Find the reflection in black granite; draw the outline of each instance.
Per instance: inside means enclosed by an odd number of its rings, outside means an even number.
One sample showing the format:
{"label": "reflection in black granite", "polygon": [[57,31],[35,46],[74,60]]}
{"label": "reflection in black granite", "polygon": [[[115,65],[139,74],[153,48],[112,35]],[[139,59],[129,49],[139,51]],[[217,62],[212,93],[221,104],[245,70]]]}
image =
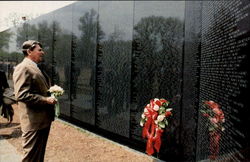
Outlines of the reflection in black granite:
{"label": "reflection in black granite", "polygon": [[[249,154],[246,153],[247,149],[245,147],[250,145],[244,142],[249,138],[249,126],[245,123],[247,117],[243,112],[249,112],[249,110],[245,110],[245,97],[242,93],[246,92],[247,82],[247,72],[244,64],[246,64],[246,51],[249,41],[249,35],[245,34],[249,28],[245,28],[245,23],[250,23],[250,20],[248,14],[250,3],[246,1],[234,1],[229,4],[226,2],[219,1],[217,2],[203,2],[202,21],[203,26],[202,27],[201,66],[200,83],[200,105],[203,100],[212,100],[220,104],[224,112],[226,121],[224,125],[225,131],[221,132],[220,148],[219,153],[218,160],[227,161],[240,161],[249,158]],[[208,158],[210,154],[209,149],[209,135],[204,117],[200,116],[199,119],[197,142],[197,159],[199,160]]]}
{"label": "reflection in black granite", "polygon": [[[102,2],[100,4],[99,19],[101,28],[97,32],[103,36],[98,38],[98,44],[99,42],[98,51],[98,85],[97,112],[98,121],[97,125],[102,128],[121,135],[124,136],[129,137],[129,102],[130,80],[130,73],[131,71],[130,66],[132,34],[132,14],[130,14],[132,10],[132,2],[123,2],[124,4],[120,3]],[[125,6],[126,10],[124,9],[120,10],[120,13],[112,14],[116,12],[116,8],[121,8],[121,6]],[[107,23],[111,18],[114,20],[113,25]],[[125,20],[130,20],[123,23],[127,23],[123,27],[120,23]],[[127,13],[126,16],[122,15],[123,12]],[[128,33],[124,33],[123,31],[128,31]],[[102,34],[104,31],[105,35]]]}
{"label": "reflection in black granite", "polygon": [[201,2],[197,1],[193,2],[189,0],[186,4],[186,12],[185,10],[186,15],[185,20],[185,37],[184,58],[183,81],[183,94],[182,103],[183,107],[182,112],[182,116],[181,120],[182,120],[181,142],[183,145],[183,158],[186,161],[195,161],[196,157],[197,125],[197,120],[199,105],[198,101],[199,95],[199,85],[200,85],[199,81],[200,67],[201,37]]}
{"label": "reflection in black granite", "polygon": [[9,29],[2,32],[0,32],[0,70],[3,71],[8,72],[6,73],[7,79],[12,79],[12,75],[14,70],[15,65],[17,64],[20,59],[22,59],[21,55],[18,53],[14,51],[15,52],[7,52],[9,51],[5,50],[9,48],[9,42],[11,41],[11,37],[14,36],[14,33]]}
{"label": "reflection in black granite", "polygon": [[145,142],[140,135],[142,130],[139,123],[144,106],[153,98],[158,97],[170,100],[174,115],[162,137],[162,146],[159,154],[152,155],[166,161],[201,161],[209,158],[209,137],[205,119],[199,112],[203,100],[214,100],[220,104],[225,114],[226,121],[225,126],[226,130],[222,134],[218,161],[249,161],[250,132],[248,124],[250,122],[248,97],[249,93],[249,73],[248,66],[249,62],[250,18],[250,3],[246,0],[237,0],[229,2],[223,1],[102,1],[80,1],[50,13],[26,22],[19,26],[0,33],[0,66],[11,80],[13,67],[22,60],[23,56],[20,50],[21,44],[28,39],[33,39],[41,42],[46,53],[45,60],[39,66],[51,76],[53,84],[57,84],[63,87],[65,93],[60,99],[61,114],[60,118],[76,123],[83,127],[99,133],[105,132],[108,138],[115,139],[114,134],[117,141],[127,145],[131,145],[142,152],[145,147]]}
{"label": "reflection in black granite", "polygon": [[2,53],[4,51],[4,47],[5,48],[9,47],[10,36],[11,38],[12,34],[10,30],[7,30],[0,33],[1,38],[0,41],[0,49]]}
{"label": "reflection in black granite", "polygon": [[73,5],[73,13],[74,17],[73,22],[72,50],[71,71],[71,102],[73,111],[76,111],[76,113],[71,115],[75,118],[88,124],[95,125],[95,76],[96,48],[97,30],[98,26],[97,19],[97,7],[98,3],[94,2],[87,4],[83,2],[79,2]]}
{"label": "reflection in black granite", "polygon": [[[162,9],[162,15],[158,16],[153,15],[145,16],[140,14],[140,12],[137,13],[137,7],[139,8],[145,4],[137,2],[135,10],[135,17],[141,17],[136,24],[134,24],[133,61],[133,104],[131,116],[132,117],[132,138],[139,140],[141,140],[141,127],[136,123],[141,119],[140,114],[147,103],[153,98],[164,98],[170,101],[174,111],[173,119],[170,123],[170,127],[166,129],[162,139],[163,142],[159,156],[162,159],[166,158],[169,160],[177,159],[181,157],[180,133],[180,99],[181,95],[182,69],[182,63],[183,31],[183,21],[176,17],[166,16],[164,14],[164,9]],[[180,11],[184,14],[184,10],[176,9]]]}
{"label": "reflection in black granite", "polygon": [[[72,23],[68,23],[72,21],[72,6],[67,6],[62,10],[58,10],[53,13],[53,21],[51,22],[52,28],[52,41],[51,58],[52,58],[51,62],[53,66],[52,70],[54,83],[59,85],[62,86],[65,91],[63,96],[60,97],[60,104],[61,114],[64,114],[70,116],[72,110],[70,106],[71,86],[72,77],[71,76],[71,57],[72,53],[71,52],[72,46],[71,41],[72,43]],[[54,77],[56,76],[57,73],[58,77]]]}
{"label": "reflection in black granite", "polygon": [[40,65],[43,70],[49,75],[52,80],[52,84],[59,84],[58,81],[59,81],[59,77],[58,73],[55,72],[55,68],[56,68],[55,64],[53,63],[54,59],[54,52],[55,34],[56,30],[60,30],[59,24],[56,22],[55,21],[50,24],[46,21],[44,20],[40,22],[38,22],[37,27],[37,39],[38,41],[43,43],[43,48],[46,54],[45,53],[45,58],[44,62]]}

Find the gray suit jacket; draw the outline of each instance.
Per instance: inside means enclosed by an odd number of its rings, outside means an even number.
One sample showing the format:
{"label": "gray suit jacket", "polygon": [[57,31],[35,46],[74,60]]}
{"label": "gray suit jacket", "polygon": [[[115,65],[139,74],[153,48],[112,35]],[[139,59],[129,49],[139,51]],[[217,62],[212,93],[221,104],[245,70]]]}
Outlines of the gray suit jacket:
{"label": "gray suit jacket", "polygon": [[20,118],[21,128],[24,132],[42,129],[48,127],[54,119],[55,112],[54,111],[54,106],[46,103],[44,97],[48,97],[48,90],[50,86],[50,80],[47,75],[42,73],[38,67],[28,58],[24,58],[24,59],[15,69],[13,75],[14,90],[15,96],[18,102],[18,107],[21,111]]}

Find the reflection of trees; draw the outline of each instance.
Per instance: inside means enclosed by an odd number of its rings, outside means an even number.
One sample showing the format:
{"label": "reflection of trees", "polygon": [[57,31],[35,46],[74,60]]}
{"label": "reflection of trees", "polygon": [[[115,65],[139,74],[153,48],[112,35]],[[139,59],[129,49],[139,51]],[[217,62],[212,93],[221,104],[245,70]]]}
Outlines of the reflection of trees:
{"label": "reflection of trees", "polygon": [[[54,21],[50,24],[45,20],[35,25],[31,25],[27,23],[24,23],[22,27],[17,28],[17,38],[16,40],[18,49],[19,47],[20,49],[22,44],[26,39],[27,38],[33,40],[37,40],[42,43],[43,47],[44,50],[46,54],[45,57],[45,61],[39,65],[52,79],[53,84],[59,82],[59,75],[57,69],[56,71],[57,66],[63,66],[65,62],[69,61],[68,60],[63,53],[66,52],[70,52],[70,49],[65,46],[71,36],[70,34],[63,33],[63,34],[58,22]],[[61,40],[57,42],[56,43],[56,39]],[[58,54],[58,58],[54,56]],[[60,53],[60,57],[59,55],[58,53]]]}
{"label": "reflection of trees", "polygon": [[17,48],[21,48],[23,42],[27,40],[25,39],[36,40],[37,38],[37,30],[36,25],[32,25],[27,23],[24,23],[23,26],[18,27],[17,30],[17,39],[16,37]]}
{"label": "reflection of trees", "polygon": [[145,102],[152,98],[157,97],[163,97],[168,99],[172,98],[179,93],[181,65],[182,51],[183,24],[183,22],[177,18],[171,18],[173,17],[166,18],[159,16],[149,16],[141,19],[134,27],[135,33],[134,37],[135,39],[134,45],[135,49],[134,56],[135,54],[135,72],[136,70],[135,86],[138,92],[140,98],[137,98],[139,103],[139,107],[143,106]]}
{"label": "reflection of trees", "polygon": [[61,29],[58,22],[54,21],[50,24],[48,24],[48,22],[44,20],[44,21],[41,22],[37,24],[37,31],[36,36],[37,34],[37,40],[43,44],[43,48],[46,54],[45,57],[45,62],[41,64],[41,65],[46,72],[52,79],[52,83],[54,84],[58,84],[59,80],[59,75],[56,69],[55,59],[54,55],[55,41],[55,33],[56,33],[62,30]]}
{"label": "reflection of trees", "polygon": [[168,132],[162,142],[161,154],[169,156],[168,160],[172,160],[179,156],[180,152],[179,137],[180,136],[179,127],[180,122],[179,117],[179,105],[178,100],[173,100],[180,94],[182,61],[183,31],[183,22],[177,18],[170,17],[166,18],[161,16],[150,16],[139,19],[141,20],[134,26],[133,56],[133,67],[132,71],[133,81],[132,86],[133,102],[136,106],[132,108],[134,112],[131,114],[132,122],[131,126],[134,132],[135,137],[141,137],[141,129],[136,122],[140,119],[141,109],[153,98],[165,98],[171,101],[171,106],[176,110],[170,125]]}
{"label": "reflection of trees", "polygon": [[52,51],[53,33],[53,26],[52,24],[48,24],[48,22],[44,20],[44,21],[41,22],[37,24],[38,29],[37,38],[38,36],[38,41],[41,42],[42,42],[44,51],[46,52],[45,59],[47,58],[51,58]]}
{"label": "reflection of trees", "polygon": [[11,35],[12,35],[10,31],[7,30],[7,31],[0,32],[0,50],[2,51],[5,49],[3,48],[8,48],[9,47],[9,43]]}
{"label": "reflection of trees", "polygon": [[72,37],[71,33],[67,33],[64,32],[56,34],[55,49],[55,62],[57,66],[61,67],[65,65],[66,64],[70,64],[70,60],[71,56],[70,57],[71,51],[71,44],[70,44]]}
{"label": "reflection of trees", "polygon": [[[80,20],[80,24],[78,27],[81,32],[81,35],[80,40],[78,43],[79,48],[79,53],[76,57],[80,64],[81,65],[87,66],[91,66],[94,64],[94,60],[95,61],[93,52],[95,51],[96,47],[96,39],[102,39],[104,35],[104,32],[102,31],[100,26],[98,22],[97,21],[97,14],[95,10],[91,8],[90,12],[87,12],[83,15],[85,16],[80,17],[79,22]],[[98,30],[98,34],[97,36],[97,32]]]}
{"label": "reflection of trees", "polygon": [[128,91],[130,90],[129,86],[130,80],[130,67],[131,45],[131,41],[127,41],[123,40],[123,33],[115,27],[114,32],[107,36],[108,40],[104,40],[104,34],[102,30],[101,32],[101,28],[98,24],[98,42],[99,40],[98,49],[98,65],[97,63],[98,71],[98,86],[99,84],[98,90],[101,94],[98,99],[99,104],[103,106],[108,108],[108,112],[112,114],[119,113],[125,111],[123,108],[127,108],[128,106],[123,104],[128,104]]}
{"label": "reflection of trees", "polygon": [[71,77],[70,79],[71,72],[71,43],[72,35],[71,33],[64,30],[60,31],[62,32],[56,31],[55,34],[55,43],[54,48],[55,46],[54,59],[54,64],[56,65],[57,69],[58,70],[54,69],[54,72],[59,71],[60,81],[60,85],[64,85],[65,90],[69,90],[70,82]]}
{"label": "reflection of trees", "polygon": [[[107,105],[110,114],[111,113],[117,113],[125,111],[123,110],[124,103],[128,104],[128,95],[130,79],[130,63],[131,45],[131,41],[126,41],[120,40],[114,41],[117,39],[110,39],[103,42],[102,41],[103,49],[102,65],[103,69],[102,78],[104,83],[102,89],[104,93],[103,97],[103,101],[105,101],[105,105]],[[111,34],[112,35],[115,33]]]}
{"label": "reflection of trees", "polygon": [[[88,93],[92,93],[93,88],[94,84],[95,72],[96,52],[96,48],[97,44],[96,41],[98,38],[102,38],[104,34],[99,24],[98,20],[98,16],[97,12],[93,9],[90,10],[84,13],[84,15],[79,18],[79,23],[78,28],[81,33],[79,38],[73,35],[72,40],[72,44],[74,47],[72,51],[72,58],[73,56],[72,65],[72,78],[73,83],[72,88],[73,92],[73,96],[74,98],[76,86],[81,89],[84,88],[85,93],[90,94]],[[79,75],[82,74],[84,75]],[[79,79],[77,78],[80,77]]]}
{"label": "reflection of trees", "polygon": [[109,35],[109,40],[112,41],[117,41],[122,40],[122,38],[125,34],[123,31],[119,30],[119,29],[116,25],[114,28],[114,32]]}
{"label": "reflection of trees", "polygon": [[6,76],[10,79],[12,78],[12,74],[14,65],[20,60],[20,54],[16,52],[13,52],[9,53],[8,51],[10,40],[10,39],[13,34],[10,30],[5,30],[7,31],[0,32],[0,59],[1,63],[0,64],[0,69],[8,72],[8,76]]}

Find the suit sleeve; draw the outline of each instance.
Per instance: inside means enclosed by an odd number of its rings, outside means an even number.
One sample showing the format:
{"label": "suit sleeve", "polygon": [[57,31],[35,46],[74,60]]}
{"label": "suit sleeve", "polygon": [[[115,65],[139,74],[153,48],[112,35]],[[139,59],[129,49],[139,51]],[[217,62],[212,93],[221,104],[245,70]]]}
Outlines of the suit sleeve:
{"label": "suit sleeve", "polygon": [[46,104],[46,99],[44,96],[37,94],[33,94],[30,89],[31,89],[32,80],[32,76],[28,69],[24,67],[25,68],[21,67],[17,69],[16,68],[13,75],[14,89],[15,96],[18,102],[19,101],[24,102],[28,104]]}

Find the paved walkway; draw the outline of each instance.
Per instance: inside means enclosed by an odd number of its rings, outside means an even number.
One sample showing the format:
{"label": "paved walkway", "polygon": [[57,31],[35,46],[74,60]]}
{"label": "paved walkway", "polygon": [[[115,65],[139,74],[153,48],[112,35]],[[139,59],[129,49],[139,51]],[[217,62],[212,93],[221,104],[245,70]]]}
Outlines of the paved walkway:
{"label": "paved walkway", "polygon": [[[0,162],[21,162],[21,154],[18,152],[17,152],[16,148],[12,145],[5,139],[1,136],[0,137]],[[12,87],[13,87],[13,84],[11,80],[8,80],[9,86]]]}
{"label": "paved walkway", "polygon": [[0,135],[0,162],[20,162],[21,160],[21,154],[17,152],[16,148],[12,146],[9,142],[2,137]]}

